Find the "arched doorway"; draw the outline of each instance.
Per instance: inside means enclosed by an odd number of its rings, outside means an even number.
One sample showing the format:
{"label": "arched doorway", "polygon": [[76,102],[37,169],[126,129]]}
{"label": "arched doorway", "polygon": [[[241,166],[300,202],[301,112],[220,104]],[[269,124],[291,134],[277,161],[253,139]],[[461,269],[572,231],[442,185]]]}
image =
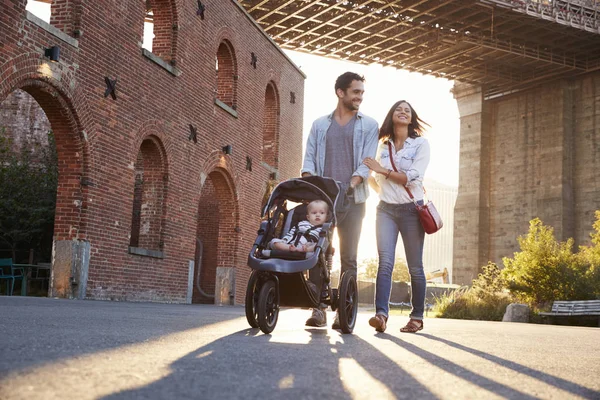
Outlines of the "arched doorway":
{"label": "arched doorway", "polygon": [[235,257],[237,249],[238,221],[239,215],[235,198],[233,184],[226,169],[216,168],[207,177],[202,188],[198,210],[197,239],[195,257],[194,286],[192,303],[225,304],[232,303],[235,289],[234,279]]}
{"label": "arched doorway", "polygon": [[[84,249],[80,248],[78,239],[85,239],[82,216],[85,206],[84,146],[79,136],[78,123],[66,97],[50,83],[33,79],[27,79],[18,84],[16,89],[0,98],[0,129],[5,148],[11,151],[5,155],[2,165],[4,175],[1,179],[10,180],[16,196],[2,198],[2,218],[12,218],[10,224],[12,242],[9,246],[5,233],[2,245],[12,247],[12,252],[9,256],[16,263],[41,265],[47,269],[30,267],[26,271],[28,284],[24,286],[34,294],[49,294],[60,297],[84,297],[87,277],[87,263],[89,259],[89,245],[84,241]],[[77,265],[74,275],[72,262],[76,252],[84,251],[82,262]],[[60,269],[52,259],[53,249],[55,259],[66,257]],[[22,171],[16,180],[9,177],[16,171]],[[40,288],[34,283],[37,278],[40,282]],[[7,256],[5,251],[0,257]]]}

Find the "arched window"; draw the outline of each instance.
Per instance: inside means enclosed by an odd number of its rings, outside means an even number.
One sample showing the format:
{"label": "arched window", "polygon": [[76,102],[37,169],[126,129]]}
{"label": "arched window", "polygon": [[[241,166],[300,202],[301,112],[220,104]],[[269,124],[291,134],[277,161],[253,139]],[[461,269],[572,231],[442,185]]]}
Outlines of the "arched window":
{"label": "arched window", "polygon": [[175,47],[177,28],[176,16],[173,7],[172,1],[168,0],[146,0],[146,13],[144,21],[144,29],[142,47],[147,50],[166,61],[172,64],[175,59]]}
{"label": "arched window", "polygon": [[237,107],[237,87],[237,68],[233,48],[229,42],[225,40],[219,46],[216,57],[216,76],[217,98],[221,102],[235,110]]}
{"label": "arched window", "polygon": [[79,29],[79,18],[76,18],[75,12],[76,6],[74,0],[27,0],[26,10],[43,21],[55,27],[70,36],[78,36],[77,30]]}
{"label": "arched window", "polygon": [[278,152],[279,148],[278,144],[279,140],[279,97],[274,82],[268,82],[265,93],[263,117],[263,130],[262,157],[263,161],[274,168],[278,168]]}
{"label": "arched window", "polygon": [[135,165],[134,199],[132,217],[130,247],[142,248],[148,250],[162,251],[162,232],[167,180],[165,156],[158,138],[150,136],[143,141],[139,151]]}
{"label": "arched window", "polygon": [[26,6],[26,10],[28,11],[45,22],[50,23],[51,15],[51,8],[52,0],[28,0]]}

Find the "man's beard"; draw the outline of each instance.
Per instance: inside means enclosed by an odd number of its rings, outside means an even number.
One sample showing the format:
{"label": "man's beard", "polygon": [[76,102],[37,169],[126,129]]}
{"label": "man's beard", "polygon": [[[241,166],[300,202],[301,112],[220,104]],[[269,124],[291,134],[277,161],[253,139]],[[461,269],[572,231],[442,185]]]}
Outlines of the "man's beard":
{"label": "man's beard", "polygon": [[343,104],[348,110],[353,111],[358,111],[360,104],[360,103],[357,105],[356,106],[352,100],[348,101],[344,101]]}

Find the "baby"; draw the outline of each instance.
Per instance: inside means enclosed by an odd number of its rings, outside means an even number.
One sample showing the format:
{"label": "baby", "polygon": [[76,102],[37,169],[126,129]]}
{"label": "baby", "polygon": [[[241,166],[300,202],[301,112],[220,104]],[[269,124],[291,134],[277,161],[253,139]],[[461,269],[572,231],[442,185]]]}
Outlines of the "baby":
{"label": "baby", "polygon": [[300,221],[296,226],[292,227],[288,233],[281,239],[276,238],[270,241],[270,246],[273,249],[300,252],[313,252],[318,241],[322,226],[326,222],[328,215],[328,204],[322,200],[314,200],[308,204],[307,211],[306,220]]}

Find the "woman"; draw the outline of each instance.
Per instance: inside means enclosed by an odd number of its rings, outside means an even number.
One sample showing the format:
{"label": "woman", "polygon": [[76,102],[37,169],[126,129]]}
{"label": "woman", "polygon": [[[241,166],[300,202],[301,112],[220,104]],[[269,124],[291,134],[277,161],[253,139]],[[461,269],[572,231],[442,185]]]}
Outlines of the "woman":
{"label": "woman", "polygon": [[409,322],[402,328],[400,332],[416,332],[423,329],[423,316],[425,305],[426,280],[422,261],[424,233],[410,192],[416,201],[422,203],[424,194],[422,182],[430,157],[430,148],[427,140],[421,136],[425,122],[420,119],[410,104],[403,100],[394,104],[389,111],[381,127],[379,135],[380,143],[377,159],[367,158],[363,161],[375,174],[376,185],[379,190],[380,202],[377,209],[376,231],[379,262],[376,284],[376,315],[368,321],[378,332],[385,332],[387,323],[396,245],[399,232],[404,244],[408,267],[411,278],[411,301],[412,309]]}

